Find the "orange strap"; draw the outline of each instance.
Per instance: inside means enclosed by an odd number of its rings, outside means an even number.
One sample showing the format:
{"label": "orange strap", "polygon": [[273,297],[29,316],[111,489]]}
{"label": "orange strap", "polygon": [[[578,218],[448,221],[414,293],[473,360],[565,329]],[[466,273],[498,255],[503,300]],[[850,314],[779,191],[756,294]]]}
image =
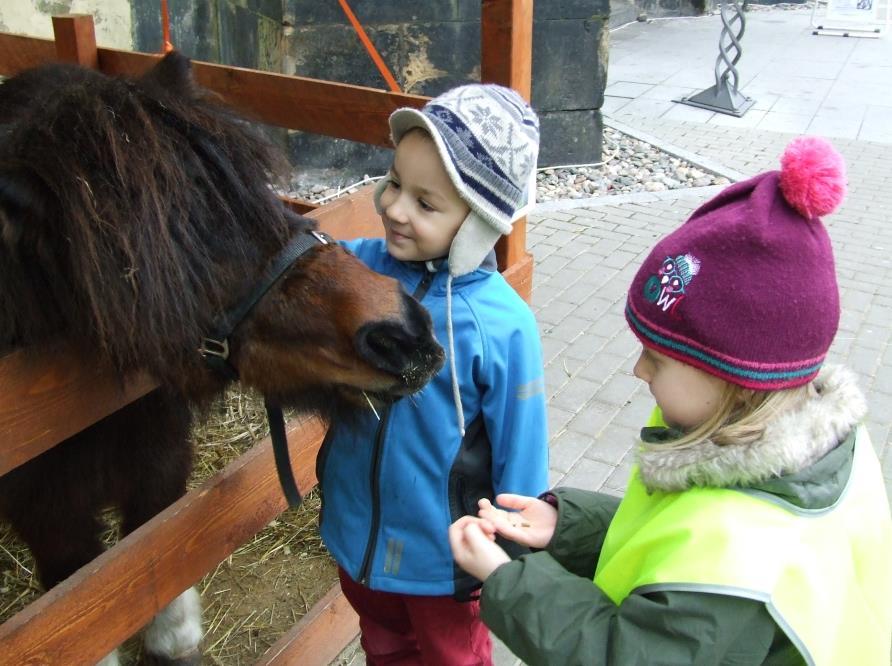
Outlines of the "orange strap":
{"label": "orange strap", "polygon": [[168,53],[174,50],[174,48],[170,40],[170,34],[169,15],[168,11],[167,0],[161,0],[161,16],[162,24],[163,46],[163,52]]}
{"label": "orange strap", "polygon": [[377,51],[349,6],[346,0],[339,0],[340,5],[360,39],[366,50],[390,88],[391,92],[401,92],[400,87]]}

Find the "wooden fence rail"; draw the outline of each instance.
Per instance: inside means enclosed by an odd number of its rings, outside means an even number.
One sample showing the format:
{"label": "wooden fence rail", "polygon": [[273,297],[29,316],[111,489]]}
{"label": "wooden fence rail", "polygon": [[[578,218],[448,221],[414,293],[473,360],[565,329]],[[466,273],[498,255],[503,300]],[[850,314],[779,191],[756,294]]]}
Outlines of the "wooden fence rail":
{"label": "wooden fence rail", "polygon": [[[275,473],[270,441],[266,439],[214,476],[0,626],[0,664],[70,664],[98,660],[145,624],[153,615],[271,521],[286,507]],[[155,388],[147,377],[133,377],[123,384],[85,359],[75,357],[61,344],[48,348],[19,350],[0,359],[0,475],[9,471]],[[425,97],[200,62],[192,63],[198,83],[218,93],[245,116],[265,123],[383,146],[389,145],[387,117],[396,107],[424,105]],[[53,18],[54,41],[0,33],[0,75],[8,76],[56,59],[98,69],[108,74],[136,76],[148,70],[160,56],[97,47],[91,16],[66,16]],[[481,18],[482,80],[512,86],[529,100],[532,35],[532,0],[483,0]],[[357,619],[335,588],[260,660],[264,664],[327,664],[358,631]],[[315,209],[299,202],[285,202],[319,220],[320,227],[337,238],[382,235],[368,188]],[[289,423],[288,439],[298,484],[305,491],[315,485],[314,460],[325,429],[315,418]],[[500,270],[519,293],[529,299],[532,286],[532,260],[525,247],[525,221],[520,220],[511,235],[496,246]]]}

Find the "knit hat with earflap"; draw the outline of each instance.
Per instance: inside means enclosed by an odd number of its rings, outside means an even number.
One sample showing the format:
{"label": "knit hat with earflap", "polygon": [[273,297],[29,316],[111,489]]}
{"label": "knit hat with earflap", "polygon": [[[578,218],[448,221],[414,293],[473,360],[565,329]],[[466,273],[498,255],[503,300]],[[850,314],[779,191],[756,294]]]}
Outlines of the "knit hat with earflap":
{"label": "knit hat with earflap", "polygon": [[[452,315],[452,279],[477,270],[500,236],[511,232],[513,222],[527,213],[535,202],[535,179],[539,142],[539,120],[530,106],[512,89],[493,84],[471,84],[452,89],[428,102],[422,109],[400,108],[392,113],[389,120],[394,146],[412,128],[422,128],[430,134],[450,180],[470,209],[452,241],[448,255],[447,302],[447,330],[453,394],[459,431],[464,436],[464,418],[456,372]],[[374,202],[379,215],[383,213],[379,198],[389,182],[386,177],[375,187]]]}
{"label": "knit hat with earflap", "polygon": [[633,332],[646,346],[740,386],[760,390],[786,389],[806,384],[817,375],[837,330],[840,314],[839,295],[830,239],[819,217],[833,212],[845,195],[845,166],[842,158],[827,141],[814,137],[800,137],[789,144],[781,158],[781,168],[733,185],[695,211],[688,221],[657,244],[636,274],[628,295],[626,317]]}
{"label": "knit hat with earflap", "polygon": [[[535,172],[539,143],[538,118],[528,104],[512,89],[493,84],[472,84],[455,88],[433,99],[421,109],[401,108],[392,113],[389,120],[394,145],[398,144],[407,131],[414,128],[424,128],[432,137],[450,180],[470,209],[452,243],[448,258],[450,275],[457,277],[477,269],[491,250],[500,236],[511,232],[513,222],[524,215],[535,202]],[[375,203],[380,214],[380,195],[387,183],[385,178],[375,190]]]}

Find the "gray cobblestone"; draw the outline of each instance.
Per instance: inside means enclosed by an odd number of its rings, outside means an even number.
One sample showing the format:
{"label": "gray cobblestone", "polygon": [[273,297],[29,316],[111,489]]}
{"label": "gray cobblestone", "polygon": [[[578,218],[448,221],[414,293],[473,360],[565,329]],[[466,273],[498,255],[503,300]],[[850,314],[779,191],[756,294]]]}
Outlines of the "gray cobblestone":
{"label": "gray cobblestone", "polygon": [[576,304],[561,301],[559,296],[538,310],[536,314],[538,321],[555,325],[561,321],[576,309]]}
{"label": "gray cobblestone", "polygon": [[637,441],[638,428],[634,428],[612,423],[591,442],[589,447],[583,453],[586,457],[615,466],[619,465]]}
{"label": "gray cobblestone", "polygon": [[631,375],[619,373],[613,375],[595,392],[595,398],[600,401],[620,407],[624,407],[631,399],[634,393],[641,388],[642,384],[641,380]]}
{"label": "gray cobblestone", "polygon": [[565,430],[569,422],[573,417],[573,413],[550,404],[548,407],[549,430],[549,434],[552,439]]}
{"label": "gray cobblestone", "polygon": [[587,435],[593,438],[597,436],[600,432],[612,419],[618,410],[617,406],[607,404],[597,401],[589,401],[580,412],[573,417],[567,425],[568,429],[579,433]]}
{"label": "gray cobblestone", "polygon": [[564,350],[563,355],[568,358],[575,359],[586,360],[594,354],[600,351],[608,341],[608,338],[602,337],[591,332],[587,332],[579,338],[575,340]]}
{"label": "gray cobblestone", "polygon": [[580,376],[596,381],[599,380],[604,381],[620,368],[626,360],[623,356],[608,353],[602,350],[593,357],[579,372]]}
{"label": "gray cobblestone", "polygon": [[550,467],[563,473],[569,472],[572,467],[583,455],[592,444],[592,437],[570,430],[566,430],[555,439],[550,448],[550,456],[549,461]]}
{"label": "gray cobblestone", "polygon": [[569,315],[559,323],[548,328],[546,332],[557,339],[570,343],[580,336],[584,331],[590,327],[591,321],[575,315]]}
{"label": "gray cobblestone", "polygon": [[551,403],[574,413],[579,412],[582,407],[587,403],[599,388],[600,382],[591,381],[583,377],[577,376],[569,380],[551,399]]}
{"label": "gray cobblestone", "polygon": [[630,357],[633,354],[637,354],[641,348],[641,344],[629,330],[624,329],[617,333],[619,334],[608,342],[602,350],[605,352],[613,354],[626,358]]}
{"label": "gray cobblestone", "polygon": [[600,489],[613,472],[615,468],[602,462],[597,461],[586,458],[580,458],[578,461],[562,480],[561,485],[571,487],[595,491]]}

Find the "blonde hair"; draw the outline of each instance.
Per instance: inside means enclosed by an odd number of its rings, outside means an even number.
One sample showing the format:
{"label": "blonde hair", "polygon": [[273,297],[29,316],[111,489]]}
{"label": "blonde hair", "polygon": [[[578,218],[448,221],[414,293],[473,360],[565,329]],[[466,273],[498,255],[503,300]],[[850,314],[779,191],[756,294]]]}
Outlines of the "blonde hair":
{"label": "blonde hair", "polygon": [[680,449],[693,448],[707,439],[720,446],[748,444],[761,438],[768,424],[780,414],[798,409],[816,392],[811,382],[796,388],[772,391],[758,391],[725,382],[718,406],[714,414],[703,423],[674,440],[657,443],[643,442],[643,448],[650,450]]}

